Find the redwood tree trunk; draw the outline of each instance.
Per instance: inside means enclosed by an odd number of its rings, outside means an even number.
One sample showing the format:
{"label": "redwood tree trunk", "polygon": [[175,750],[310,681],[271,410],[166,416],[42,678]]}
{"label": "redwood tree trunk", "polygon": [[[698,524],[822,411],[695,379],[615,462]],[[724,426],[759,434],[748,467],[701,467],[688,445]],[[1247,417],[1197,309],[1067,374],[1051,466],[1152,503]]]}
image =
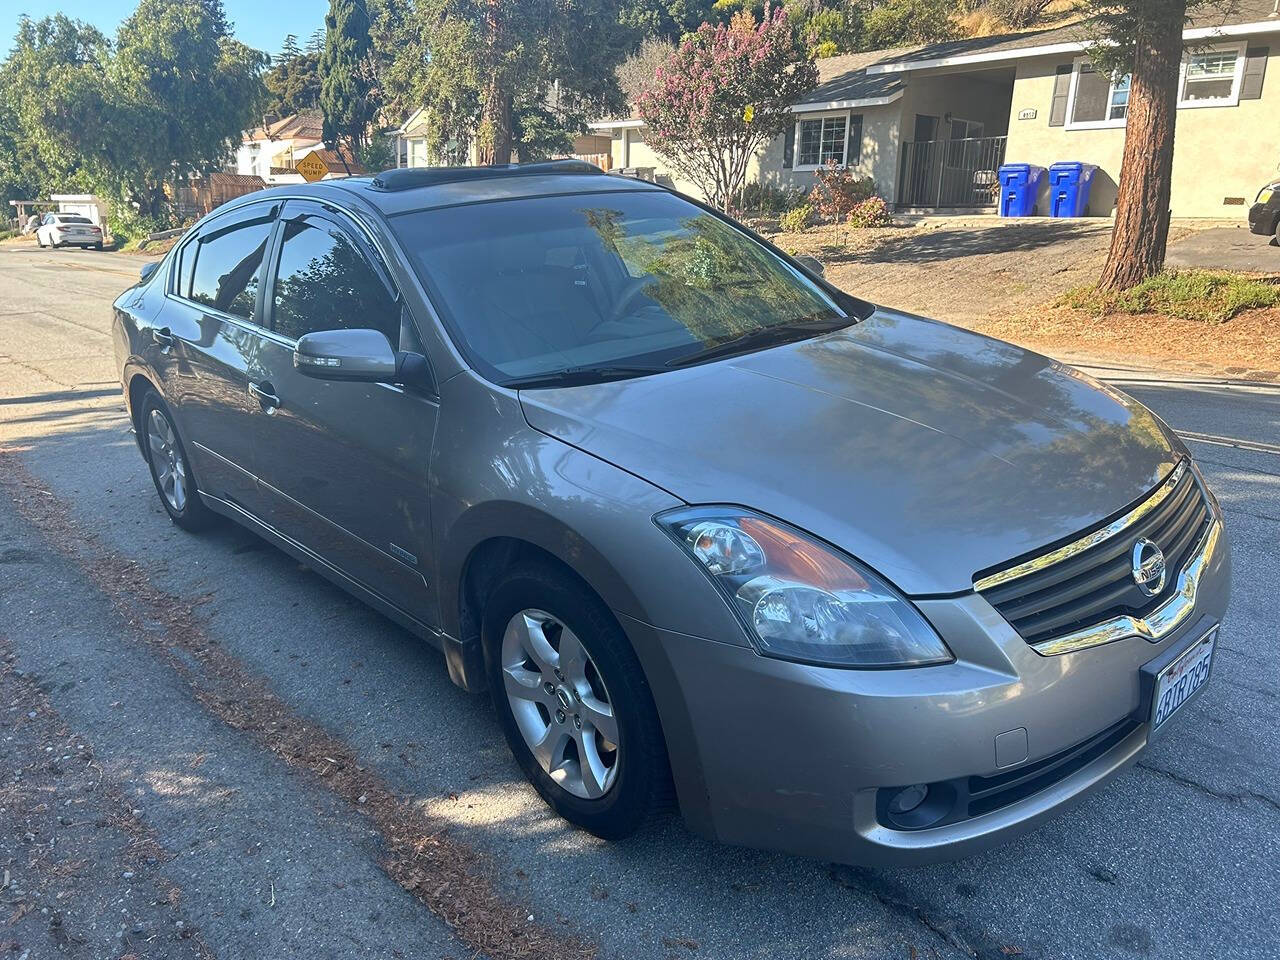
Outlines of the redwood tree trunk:
{"label": "redwood tree trunk", "polygon": [[506,25],[502,13],[502,0],[487,0],[484,17],[487,36],[487,54],[492,71],[484,93],[481,122],[482,135],[477,150],[477,162],[482,165],[511,163],[513,150],[512,111],[512,95],[505,87],[499,62],[506,47],[503,34]]}
{"label": "redwood tree trunk", "polygon": [[1141,24],[1132,73],[1123,160],[1120,173],[1115,222],[1109,253],[1098,285],[1103,290],[1126,290],[1162,270],[1168,237],[1174,136],[1186,1],[1161,4],[1162,14],[1156,21]]}
{"label": "redwood tree trunk", "polygon": [[513,151],[512,102],[511,94],[503,90],[498,78],[494,77],[486,90],[482,122],[485,135],[478,148],[478,162],[482,165],[511,163]]}

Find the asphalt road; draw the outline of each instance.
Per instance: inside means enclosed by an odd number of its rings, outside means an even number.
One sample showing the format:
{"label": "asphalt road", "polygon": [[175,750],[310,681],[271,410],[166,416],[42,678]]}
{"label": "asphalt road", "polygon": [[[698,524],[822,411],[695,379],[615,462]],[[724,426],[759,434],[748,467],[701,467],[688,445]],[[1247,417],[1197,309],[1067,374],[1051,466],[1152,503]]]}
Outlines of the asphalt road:
{"label": "asphalt road", "polygon": [[[1280,390],[1244,385],[1169,382],[1137,371],[1103,370],[1186,435],[1226,510],[1237,584],[1210,688],[1131,772],[1023,840],[967,861],[911,870],[869,871],[721,846],[690,836],[676,819],[615,846],[574,831],[550,815],[519,775],[486,703],[451,686],[440,656],[244,530],[228,526],[200,538],[177,531],[162,513],[122,411],[108,337],[111,299],[137,274],[134,257],[0,246],[0,749],[0,762],[26,751],[34,772],[0,772],[0,950],[16,942],[15,956],[179,956],[178,944],[215,958],[577,956],[585,949],[620,958],[945,958],[1280,957],[1280,658],[1276,658],[1280,559]],[[125,813],[53,814],[112,801]]]}

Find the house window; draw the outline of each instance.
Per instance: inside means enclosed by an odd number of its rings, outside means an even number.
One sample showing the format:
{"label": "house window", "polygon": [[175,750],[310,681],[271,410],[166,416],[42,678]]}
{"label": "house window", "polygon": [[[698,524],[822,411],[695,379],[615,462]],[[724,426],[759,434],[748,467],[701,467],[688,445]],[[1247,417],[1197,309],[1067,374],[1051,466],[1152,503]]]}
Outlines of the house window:
{"label": "house window", "polygon": [[1082,129],[1122,126],[1126,123],[1131,79],[1128,75],[1114,76],[1099,71],[1087,60],[1077,60],[1074,66],[1068,105],[1068,127]]}
{"label": "house window", "polygon": [[845,166],[847,157],[846,153],[848,114],[841,114],[802,118],[796,125],[796,169],[814,169],[833,161],[840,166]]}
{"label": "house window", "polygon": [[1185,56],[1182,66],[1179,97],[1179,106],[1192,107],[1234,105],[1238,102],[1245,57],[1243,44],[1231,44],[1204,50],[1194,50]]}
{"label": "house window", "polygon": [[981,122],[952,117],[950,121],[950,140],[957,140],[983,138],[984,124]]}

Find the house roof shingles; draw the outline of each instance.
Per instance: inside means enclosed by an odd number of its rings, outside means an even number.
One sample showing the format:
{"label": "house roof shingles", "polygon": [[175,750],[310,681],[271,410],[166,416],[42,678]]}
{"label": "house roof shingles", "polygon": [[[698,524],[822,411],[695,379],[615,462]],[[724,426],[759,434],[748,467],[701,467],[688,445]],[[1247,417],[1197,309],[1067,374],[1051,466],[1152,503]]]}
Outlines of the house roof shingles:
{"label": "house roof shingles", "polygon": [[[1088,21],[1077,21],[1060,27],[1019,33],[962,39],[922,46],[907,50],[878,52],[878,56],[865,66],[929,61],[978,54],[1015,51],[1063,43],[1081,43],[1089,40]],[[1280,32],[1280,17],[1274,16],[1275,0],[1240,0],[1226,13],[1212,7],[1193,13],[1187,26],[1191,29],[1205,29],[1271,21]]]}
{"label": "house roof shingles", "polygon": [[[911,64],[991,53],[1013,54],[1017,51],[1065,43],[1082,43],[1089,38],[1087,24],[1081,20],[1059,27],[1025,32],[964,39],[932,44],[873,51],[827,58],[817,61],[820,83],[796,106],[816,106],[832,102],[874,100],[890,97],[904,87],[903,69]],[[1276,0],[1241,0],[1226,14],[1217,9],[1203,10],[1192,16],[1187,27],[1206,29],[1252,23],[1273,22],[1280,33],[1280,17],[1273,15]],[[894,72],[867,72],[867,68],[893,65],[899,68]]]}
{"label": "house roof shingles", "polygon": [[900,75],[868,75],[865,68],[890,56],[906,54],[917,48],[904,47],[842,55],[816,60],[819,76],[819,85],[808,93],[801,102],[806,105],[848,101],[872,100],[890,97],[904,88],[904,82]]}
{"label": "house roof shingles", "polygon": [[287,140],[291,139],[320,141],[323,134],[323,116],[319,110],[305,110],[298,113],[290,115],[254,129],[245,135],[245,140]]}

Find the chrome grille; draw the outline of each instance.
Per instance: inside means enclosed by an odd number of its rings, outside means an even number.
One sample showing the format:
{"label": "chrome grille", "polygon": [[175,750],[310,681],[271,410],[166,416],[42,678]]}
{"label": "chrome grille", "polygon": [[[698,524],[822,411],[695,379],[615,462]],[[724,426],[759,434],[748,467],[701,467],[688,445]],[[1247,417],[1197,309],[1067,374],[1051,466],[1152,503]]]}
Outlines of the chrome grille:
{"label": "chrome grille", "polygon": [[[1211,515],[1203,493],[1188,463],[1183,460],[1155,490],[1119,518],[1084,534],[1067,544],[1039,556],[975,577],[975,588],[992,604],[1030,645],[1040,645],[1052,639],[1122,616],[1142,617],[1165,604],[1177,588],[1180,573],[1191,560],[1210,523]],[[1135,543],[1143,537],[1156,543],[1164,555],[1168,574],[1162,590],[1153,597],[1144,593],[1134,581],[1132,555]]]}

